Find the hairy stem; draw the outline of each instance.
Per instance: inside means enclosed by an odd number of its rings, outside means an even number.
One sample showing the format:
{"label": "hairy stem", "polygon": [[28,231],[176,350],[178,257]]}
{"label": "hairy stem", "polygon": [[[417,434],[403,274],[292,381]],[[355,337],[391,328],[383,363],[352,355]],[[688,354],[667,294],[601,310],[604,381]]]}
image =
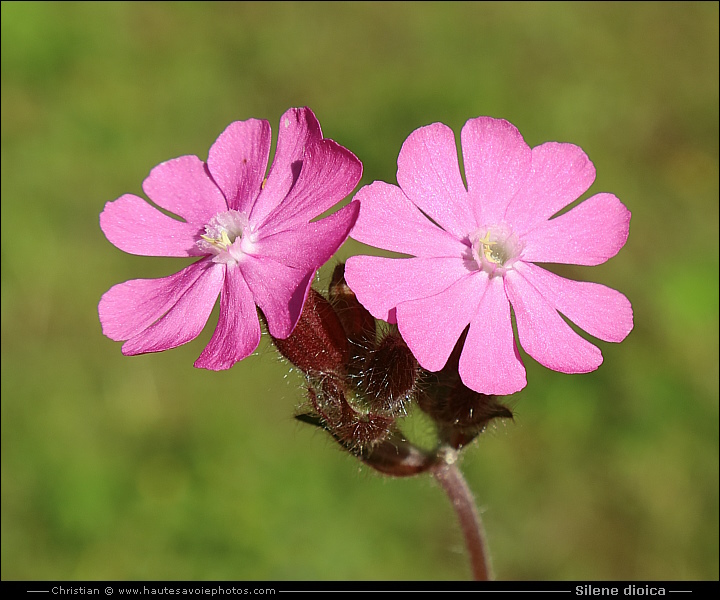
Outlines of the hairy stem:
{"label": "hairy stem", "polygon": [[448,496],[458,517],[470,558],[474,581],[491,581],[489,558],[487,552],[484,528],[471,491],[457,465],[454,453],[449,453],[445,459],[438,462],[431,470],[434,476],[443,488]]}

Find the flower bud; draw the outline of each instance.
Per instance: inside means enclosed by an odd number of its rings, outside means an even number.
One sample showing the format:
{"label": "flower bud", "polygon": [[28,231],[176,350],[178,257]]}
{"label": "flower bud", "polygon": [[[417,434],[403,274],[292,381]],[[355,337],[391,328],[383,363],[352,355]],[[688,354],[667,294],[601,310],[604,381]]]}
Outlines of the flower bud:
{"label": "flower bud", "polygon": [[343,381],[332,376],[319,381],[317,385],[308,387],[308,396],[314,412],[319,416],[322,427],[332,434],[339,443],[353,454],[357,455],[368,450],[383,441],[390,433],[394,425],[394,419],[381,415],[361,412],[357,410],[348,403],[346,395],[347,391]]}
{"label": "flower bud", "polygon": [[457,376],[454,383],[444,386],[440,383],[436,383],[428,387],[418,398],[418,406],[436,422],[441,440],[456,449],[468,444],[478,435],[483,432],[489,422],[496,418],[513,418],[513,412],[501,403],[496,396],[482,394],[467,388]]}
{"label": "flower bud", "polygon": [[[337,432],[330,429],[326,421],[321,417],[311,412],[297,414],[295,418],[302,422],[327,430],[343,448],[367,465],[379,472],[388,475],[398,477],[405,477],[417,475],[428,470],[437,463],[437,455],[423,450],[404,439],[395,428],[391,428],[385,438],[377,441],[370,445],[359,446],[341,437]],[[310,391],[310,397],[316,396],[314,391]]]}
{"label": "flower bud", "polygon": [[376,335],[376,322],[374,318],[360,303],[346,282],[344,276],[345,264],[341,263],[335,267],[329,288],[329,299],[335,310],[344,328],[348,338],[352,344],[365,348],[374,346]]}
{"label": "flower bud", "polygon": [[435,421],[439,423],[463,429],[468,428],[483,428],[492,418],[512,418],[513,414],[509,409],[499,402],[496,396],[481,394],[466,387],[459,381],[446,397],[441,399],[432,399],[427,393],[419,400],[419,404],[423,410],[432,416]]}
{"label": "flower bud", "polygon": [[349,418],[335,432],[348,448],[357,452],[360,452],[374,448],[389,436],[394,425],[394,419],[382,415],[369,413],[361,413],[354,410],[348,414]]}
{"label": "flower bud", "polygon": [[318,382],[316,388],[312,386],[308,386],[308,396],[311,404],[314,410],[321,418],[328,429],[333,431],[339,428],[347,420],[350,410],[345,398],[345,389],[343,381],[333,376],[322,379]]}
{"label": "flower bud", "polygon": [[372,410],[383,412],[396,415],[405,413],[407,404],[414,394],[419,373],[419,365],[397,330],[393,329],[380,342],[374,350],[368,353],[363,366],[357,374],[357,387],[361,391]]}
{"label": "flower bud", "polygon": [[349,357],[347,339],[343,328],[331,304],[319,293],[311,288],[300,318],[295,328],[289,337],[285,339],[272,338],[275,345],[281,354],[307,375],[329,373],[344,375]]}

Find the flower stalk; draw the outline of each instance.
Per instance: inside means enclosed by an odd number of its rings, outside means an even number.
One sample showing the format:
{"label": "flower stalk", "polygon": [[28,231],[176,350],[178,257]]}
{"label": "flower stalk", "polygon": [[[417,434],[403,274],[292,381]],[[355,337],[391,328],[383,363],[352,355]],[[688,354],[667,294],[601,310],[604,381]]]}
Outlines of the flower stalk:
{"label": "flower stalk", "polygon": [[455,452],[450,452],[445,460],[439,461],[432,467],[431,472],[446,493],[457,515],[469,556],[474,581],[490,581],[492,577],[486,539],[483,524],[472,493],[458,466]]}

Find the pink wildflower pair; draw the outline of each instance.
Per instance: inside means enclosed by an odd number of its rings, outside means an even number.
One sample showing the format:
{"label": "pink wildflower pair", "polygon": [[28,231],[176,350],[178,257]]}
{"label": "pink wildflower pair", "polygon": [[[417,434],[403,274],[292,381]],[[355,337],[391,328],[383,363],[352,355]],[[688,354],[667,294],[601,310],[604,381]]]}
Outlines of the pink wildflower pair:
{"label": "pink wildflower pair", "polygon": [[312,221],[354,190],[361,175],[361,162],[349,151],[323,136],[314,114],[307,108],[290,110],[281,118],[276,155],[266,181],[271,129],[265,120],[232,123],[210,149],[207,165],[192,155],[172,160],[153,168],[142,189],[157,205],[182,217],[186,222],[171,219],[136,196],[127,195],[107,204],[100,218],[102,230],[116,247],[138,255],[203,257],[173,276],[157,280],[132,280],[111,288],[103,297],[98,308],[104,333],[113,340],[126,340],[122,352],[129,355],[168,349],[186,343],[200,334],[219,294],[221,298],[219,326],[194,366],[224,370],[253,352],[260,340],[260,328],[255,305],[262,310],[273,338],[286,339],[297,323],[316,272],[351,234],[354,239],[412,258],[351,257],[346,266],[346,281],[373,317],[394,322],[421,366],[432,372],[442,369],[464,331],[468,330],[458,369],[465,386],[484,394],[510,394],[523,388],[527,380],[512,329],[511,306],[514,312],[520,343],[527,353],[546,367],[568,373],[591,372],[603,362],[600,350],[571,330],[559,312],[596,338],[620,342],[632,328],[632,307],[622,294],[599,284],[569,281],[539,267],[534,262],[597,265],[613,257],[626,242],[631,214],[613,194],[597,194],[559,217],[554,215],[581,196],[594,181],[595,169],[582,150],[570,144],[548,143],[531,149],[511,123],[483,117],[466,122],[461,138],[467,188],[461,178],[453,131],[438,123],[414,131],[403,145],[398,161],[398,187],[378,181],[361,189],[351,204],[320,221]]}

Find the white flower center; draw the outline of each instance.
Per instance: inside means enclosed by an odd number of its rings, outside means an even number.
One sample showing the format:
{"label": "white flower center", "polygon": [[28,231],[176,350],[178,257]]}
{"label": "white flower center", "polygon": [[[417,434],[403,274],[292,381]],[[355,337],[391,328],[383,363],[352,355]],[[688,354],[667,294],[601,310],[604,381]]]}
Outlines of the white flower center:
{"label": "white flower center", "polygon": [[478,230],[471,238],[473,256],[479,267],[491,276],[503,276],[512,266],[522,253],[523,245],[515,234],[513,234],[506,226],[494,226]]}
{"label": "white flower center", "polygon": [[247,237],[248,218],[245,213],[234,210],[230,210],[214,216],[205,227],[205,235],[201,235],[196,244],[203,252],[214,255],[213,262],[228,264],[235,264],[240,260],[246,249],[244,241]]}

